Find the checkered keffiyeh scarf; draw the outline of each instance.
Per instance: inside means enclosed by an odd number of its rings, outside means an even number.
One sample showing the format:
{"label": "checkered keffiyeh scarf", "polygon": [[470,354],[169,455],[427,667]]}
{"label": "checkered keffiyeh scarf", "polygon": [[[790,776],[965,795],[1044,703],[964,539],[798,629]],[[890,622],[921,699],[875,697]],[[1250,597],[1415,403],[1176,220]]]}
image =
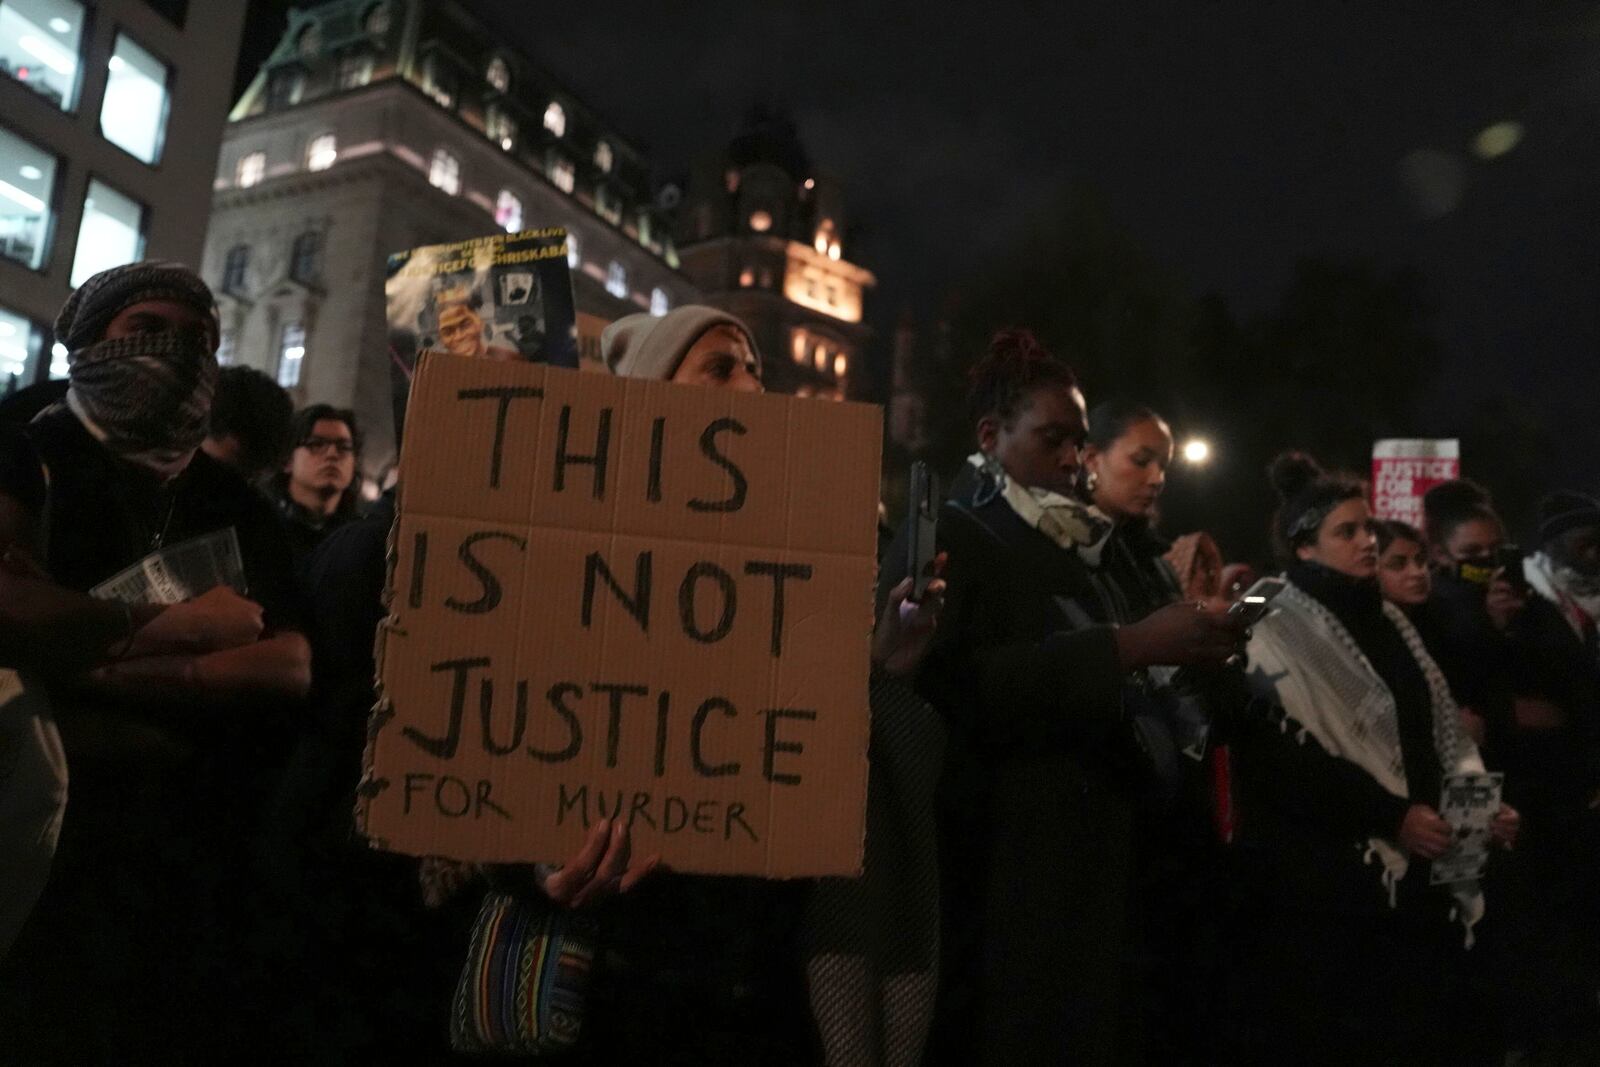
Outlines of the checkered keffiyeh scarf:
{"label": "checkered keffiyeh scarf", "polygon": [[[1313,596],[1291,583],[1274,599],[1272,612],[1256,628],[1248,649],[1253,689],[1275,700],[1285,713],[1284,729],[1297,729],[1299,741],[1312,736],[1329,754],[1359,765],[1392,795],[1409,799],[1395,699],[1345,626]],[[1457,706],[1440,669],[1426,650],[1416,630],[1397,607],[1385,601],[1382,606],[1386,617],[1395,625],[1425,677],[1431,697],[1434,745],[1445,775],[1482,772],[1485,768],[1474,744],[1462,731]],[[1392,898],[1410,863],[1397,842],[1374,836],[1364,852],[1369,863],[1375,859],[1383,866],[1383,881]],[[1471,938],[1471,929],[1484,913],[1484,901],[1476,881],[1452,884],[1458,916]]]}
{"label": "checkered keffiyeh scarf", "polygon": [[[55,335],[69,350],[69,388],[66,403],[94,437],[120,458],[167,477],[179,473],[204,438],[219,371],[214,355],[217,341],[214,300],[203,279],[181,264],[151,261],[114,268],[89,278],[67,300],[55,323]],[[121,311],[148,300],[178,303],[192,308],[211,324],[203,334],[151,333],[104,340],[105,330]]]}

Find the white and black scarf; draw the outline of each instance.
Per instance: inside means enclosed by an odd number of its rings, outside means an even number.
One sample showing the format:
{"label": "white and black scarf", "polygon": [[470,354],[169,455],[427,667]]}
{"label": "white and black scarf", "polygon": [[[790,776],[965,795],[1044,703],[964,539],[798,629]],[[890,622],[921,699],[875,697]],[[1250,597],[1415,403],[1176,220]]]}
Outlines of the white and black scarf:
{"label": "white and black scarf", "polygon": [[1074,553],[1092,568],[1099,568],[1102,554],[1115,528],[1115,522],[1093,505],[1047,490],[1024,486],[1008,476],[997,459],[982,453],[976,453],[968,457],[968,462],[982,473],[984,484],[978,495],[980,501],[1000,496],[1020,518],[1064,549]]}
{"label": "white and black scarf", "polygon": [[[1359,765],[1392,795],[1411,800],[1405,773],[1396,699],[1343,623],[1313,596],[1291,583],[1274,600],[1272,612],[1255,629],[1248,648],[1252,687],[1259,695],[1268,696],[1285,711],[1284,729],[1298,728],[1297,740],[1313,737],[1329,754]],[[1444,774],[1480,773],[1485,769],[1475,745],[1461,729],[1458,709],[1444,677],[1413,626],[1396,606],[1384,601],[1382,611],[1399,632],[1423,674],[1430,694],[1434,746]],[[1367,842],[1363,858],[1381,863],[1383,883],[1394,904],[1396,888],[1410,866],[1407,855],[1399,843],[1376,835]],[[1473,929],[1484,913],[1484,898],[1476,880],[1449,886],[1470,947]]]}
{"label": "white and black scarf", "polygon": [[117,457],[169,479],[183,470],[204,438],[219,371],[214,352],[204,337],[188,333],[166,332],[99,341],[74,351],[69,358],[69,388],[65,402],[90,433]]}

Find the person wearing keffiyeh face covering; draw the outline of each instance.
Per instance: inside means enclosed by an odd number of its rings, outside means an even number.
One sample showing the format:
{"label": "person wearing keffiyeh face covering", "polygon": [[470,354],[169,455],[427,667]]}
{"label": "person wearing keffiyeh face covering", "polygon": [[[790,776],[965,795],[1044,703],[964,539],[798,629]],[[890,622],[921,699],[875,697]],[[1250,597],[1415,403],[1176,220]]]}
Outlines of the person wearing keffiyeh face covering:
{"label": "person wearing keffiyeh face covering", "polygon": [[119,458],[168,478],[182,471],[203,439],[219,371],[215,356],[218,339],[217,313],[209,290],[200,278],[177,263],[145,262],[105,271],[79,286],[63,307],[54,326],[57,339],[68,348],[69,384],[66,405],[97,440]]}
{"label": "person wearing keffiyeh face covering", "polygon": [[[210,292],[196,273],[176,263],[147,262],[112,269],[90,278],[66,301],[55,334],[69,350],[69,391],[25,426],[0,428],[0,725],[9,730],[24,709],[35,738],[59,736],[56,754],[71,774],[65,809],[49,833],[60,833],[48,882],[20,933],[5,926],[17,914],[0,899],[0,950],[15,931],[17,940],[0,965],[0,1045],[21,1062],[163,1062],[221,1059],[245,1027],[237,1006],[251,1002],[236,983],[251,968],[242,926],[252,907],[245,845],[260,816],[258,802],[309,682],[309,658],[284,537],[267,502],[232,471],[200,451],[216,381],[217,320]],[[231,530],[241,564],[230,581],[173,604],[170,590],[116,593],[104,584],[153,556]],[[1,899],[14,891],[9,874],[0,883]]]}

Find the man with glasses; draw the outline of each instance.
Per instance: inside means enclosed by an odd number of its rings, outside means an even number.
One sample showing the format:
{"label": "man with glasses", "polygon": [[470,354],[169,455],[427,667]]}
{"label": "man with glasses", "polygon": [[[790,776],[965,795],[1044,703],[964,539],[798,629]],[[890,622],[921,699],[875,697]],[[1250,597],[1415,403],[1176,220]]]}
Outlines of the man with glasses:
{"label": "man with glasses", "polygon": [[273,495],[289,536],[297,572],[315,549],[333,530],[360,516],[360,482],[357,471],[360,440],[354,412],[317,403],[299,411],[295,417],[292,440],[296,442],[283,468],[273,481]]}

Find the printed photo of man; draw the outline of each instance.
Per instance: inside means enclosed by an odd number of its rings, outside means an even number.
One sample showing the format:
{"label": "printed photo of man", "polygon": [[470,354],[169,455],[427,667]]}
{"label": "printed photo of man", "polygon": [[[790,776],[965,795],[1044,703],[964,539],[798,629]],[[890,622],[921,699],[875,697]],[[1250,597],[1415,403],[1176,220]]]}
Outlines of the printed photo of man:
{"label": "printed photo of man", "polygon": [[438,328],[439,346],[453,355],[471,358],[484,358],[500,361],[510,361],[524,358],[516,349],[502,345],[489,344],[486,338],[483,320],[469,300],[441,305],[438,314]]}

